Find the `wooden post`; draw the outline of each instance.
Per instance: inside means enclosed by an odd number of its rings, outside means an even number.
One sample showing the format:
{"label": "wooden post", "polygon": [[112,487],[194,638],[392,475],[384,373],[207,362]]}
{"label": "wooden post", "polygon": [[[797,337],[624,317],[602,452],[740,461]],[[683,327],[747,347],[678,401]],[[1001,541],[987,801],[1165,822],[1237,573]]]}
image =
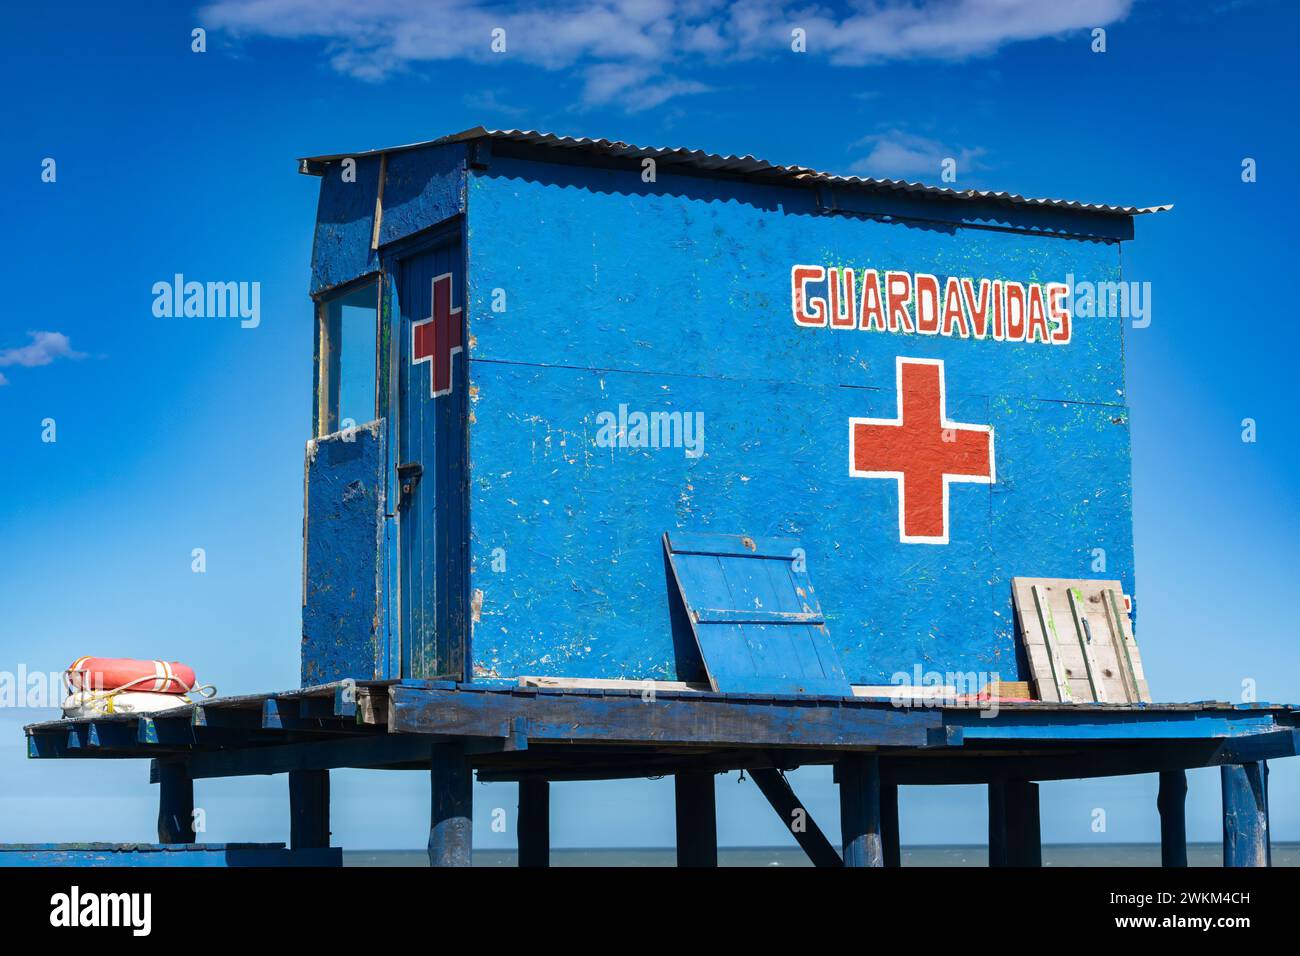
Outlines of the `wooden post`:
{"label": "wooden post", "polygon": [[679,867],[717,867],[717,854],[715,782],[713,772],[686,772],[675,775],[677,863]]}
{"label": "wooden post", "polygon": [[1186,844],[1185,807],[1187,788],[1185,771],[1181,770],[1160,771],[1157,803],[1161,824],[1161,866],[1166,867],[1188,867]]}
{"label": "wooden post", "polygon": [[182,759],[159,758],[156,763],[159,791],[158,837],[161,844],[186,844],[195,842],[193,783],[186,762]]}
{"label": "wooden post", "polygon": [[431,866],[470,866],[472,862],[472,773],[462,742],[433,743],[431,758],[431,824],[428,845],[428,853]]}
{"label": "wooden post", "polygon": [[901,867],[901,852],[898,811],[898,784],[882,783],[880,788],[881,798],[881,831],[884,867]]}
{"label": "wooden post", "polygon": [[840,796],[843,862],[846,867],[884,867],[881,816],[881,790],[879,760],[875,755],[851,754],[840,758],[838,765]]}
{"label": "wooden post", "polygon": [[288,772],[290,807],[290,849],[322,848],[330,846],[330,779],[328,770],[297,770]]}
{"label": "wooden post", "polygon": [[1012,778],[988,784],[989,800],[989,865],[993,867],[1038,867],[1042,865],[1041,852],[1038,784],[1024,780]]}
{"label": "wooden post", "polygon": [[549,827],[549,782],[545,780],[524,779],[519,781],[519,799],[517,824],[518,854],[518,866],[523,867],[548,867],[550,850]]}
{"label": "wooden post", "polygon": [[1269,865],[1270,852],[1267,803],[1267,771],[1262,761],[1240,764],[1226,764],[1221,767],[1223,828],[1223,866],[1228,867],[1261,867]]}

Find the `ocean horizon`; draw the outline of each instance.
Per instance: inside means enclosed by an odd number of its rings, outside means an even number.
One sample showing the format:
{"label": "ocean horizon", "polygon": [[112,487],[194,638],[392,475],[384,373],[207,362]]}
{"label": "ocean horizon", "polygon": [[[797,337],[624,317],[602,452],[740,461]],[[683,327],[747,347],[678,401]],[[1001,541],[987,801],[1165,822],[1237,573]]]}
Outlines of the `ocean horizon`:
{"label": "ocean horizon", "polygon": [[[1043,866],[1052,867],[1157,867],[1161,864],[1159,843],[1107,843],[1103,844],[1043,844]],[[644,847],[640,848],[552,848],[550,865],[558,867],[670,867],[675,865],[674,847]],[[903,846],[901,865],[927,867],[987,867],[987,848],[986,844]],[[799,847],[718,847],[719,866],[729,867],[806,867],[812,864]],[[427,867],[428,861],[425,849],[391,850],[344,850],[343,865],[351,867]],[[1188,843],[1188,863],[1194,867],[1221,867],[1222,845],[1216,842]],[[517,851],[506,849],[475,849],[472,862],[478,867],[509,867],[517,865]],[[1272,843],[1272,865],[1276,867],[1300,867],[1300,841]]]}

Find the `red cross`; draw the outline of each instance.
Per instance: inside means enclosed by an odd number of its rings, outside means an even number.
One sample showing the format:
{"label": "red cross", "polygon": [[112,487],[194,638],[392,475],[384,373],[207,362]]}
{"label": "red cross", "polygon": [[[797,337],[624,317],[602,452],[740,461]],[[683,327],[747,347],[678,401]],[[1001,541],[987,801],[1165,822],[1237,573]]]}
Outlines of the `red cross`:
{"label": "red cross", "polygon": [[899,357],[897,361],[898,419],[850,418],[850,475],[857,477],[895,479],[898,483],[900,541],[946,545],[949,540],[949,487],[952,482],[995,483],[993,432],[991,426],[952,422],[947,419],[943,361]]}
{"label": "red cross", "polygon": [[430,394],[435,398],[452,393],[453,388],[452,371],[452,357],[462,351],[461,308],[451,308],[452,288],[452,275],[448,273],[433,278],[431,294],[432,302],[431,317],[412,323],[412,364],[430,363]]}

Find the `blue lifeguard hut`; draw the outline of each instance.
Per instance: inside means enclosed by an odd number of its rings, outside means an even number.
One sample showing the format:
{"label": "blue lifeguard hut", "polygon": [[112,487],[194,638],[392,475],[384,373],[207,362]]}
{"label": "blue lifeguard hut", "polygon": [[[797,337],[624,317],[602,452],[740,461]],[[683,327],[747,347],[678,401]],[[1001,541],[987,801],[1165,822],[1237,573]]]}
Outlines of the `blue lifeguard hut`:
{"label": "blue lifeguard hut", "polygon": [[315,310],[314,389],[306,465],[301,688],[209,702],[164,715],[53,722],[27,728],[32,757],[150,757],[161,792],[160,840],[187,844],[194,778],[289,773],[293,852],[327,849],[330,768],[422,769],[431,773],[431,863],[470,862],[471,778],[519,781],[520,863],[547,862],[549,781],[675,775],[680,863],[716,863],[714,775],[744,768],[789,825],[803,808],[782,771],[805,764],[835,764],[841,795],[841,847],[812,823],[791,832],[818,865],[898,865],[897,785],[988,783],[991,863],[1039,863],[1037,780],[1159,772],[1164,863],[1186,865],[1183,808],[1186,768],[1223,767],[1225,863],[1254,866],[1268,861],[1266,761],[1297,753],[1296,713],[1284,706],[1153,702],[1138,652],[1123,319],[1101,306],[1123,286],[1119,250],[1139,216],[1159,211],[845,177],[743,157],[479,127],[418,145],[301,159],[300,171],[321,179],[310,287]]}

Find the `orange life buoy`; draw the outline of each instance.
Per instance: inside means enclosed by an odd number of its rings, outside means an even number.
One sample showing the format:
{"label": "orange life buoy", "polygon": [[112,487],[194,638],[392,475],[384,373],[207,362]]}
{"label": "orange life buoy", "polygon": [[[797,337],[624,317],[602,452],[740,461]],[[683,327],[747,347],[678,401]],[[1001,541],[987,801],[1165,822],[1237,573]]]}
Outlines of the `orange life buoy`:
{"label": "orange life buoy", "polygon": [[197,681],[193,669],[181,663],[158,660],[146,660],[80,657],[67,670],[68,683],[76,690],[115,690],[128,687],[134,691],[172,694],[184,694],[193,689]]}

